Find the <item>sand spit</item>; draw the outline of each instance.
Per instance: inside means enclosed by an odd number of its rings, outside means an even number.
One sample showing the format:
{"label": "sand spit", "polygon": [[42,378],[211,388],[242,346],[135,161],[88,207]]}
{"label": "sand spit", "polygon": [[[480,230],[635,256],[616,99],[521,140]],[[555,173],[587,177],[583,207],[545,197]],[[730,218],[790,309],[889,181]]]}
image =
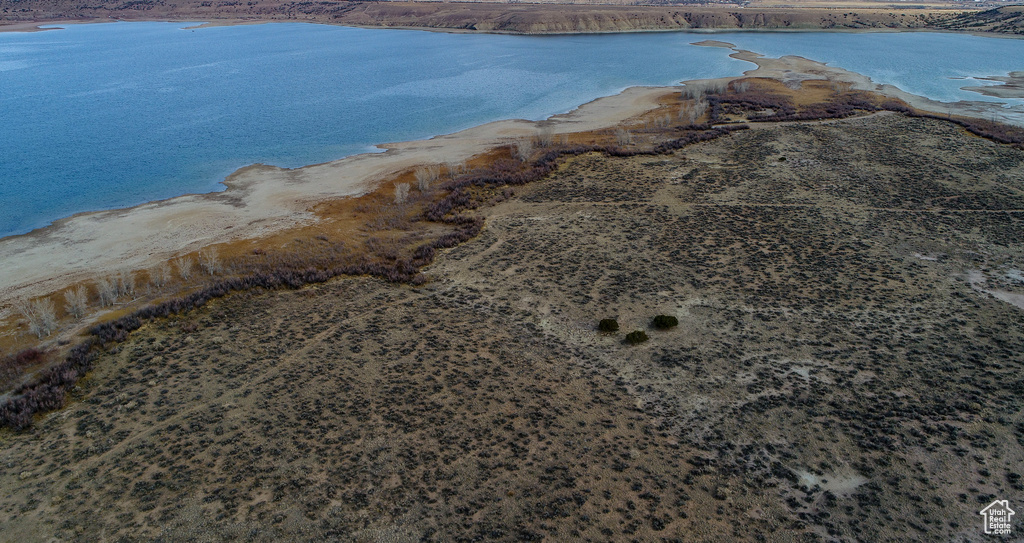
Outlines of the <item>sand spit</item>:
{"label": "sand spit", "polygon": [[797,56],[784,56],[780,58],[769,58],[754,52],[736,49],[731,57],[757,64],[758,68],[744,73],[748,76],[776,79],[796,89],[803,80],[828,80],[850,84],[855,89],[869,91],[902,100],[914,108],[938,114],[955,115],[985,119],[1024,127],[1024,106],[1005,107],[1000,103],[978,101],[942,102],[909,93],[892,85],[875,83],[870,77],[854,72]]}
{"label": "sand spit", "polygon": [[1009,72],[1008,76],[995,76],[991,77],[977,78],[978,80],[999,82],[1002,84],[987,86],[974,86],[962,87],[962,90],[977,92],[984,95],[1002,98],[1015,98],[1019,99],[1024,98],[1024,71]]}
{"label": "sand spit", "polygon": [[[899,99],[918,109],[940,114],[959,115],[987,119],[1015,125],[1024,125],[1024,107],[1003,108],[1001,104],[979,101],[964,101],[953,103],[940,102],[906,92],[892,85],[874,83],[868,76],[798,56],[784,56],[780,58],[769,58],[755,52],[739,49],[732,43],[710,39],[691,43],[697,46],[725,48],[735,50],[731,57],[754,63],[758,68],[744,73],[749,76],[775,79],[797,89],[804,80],[829,80],[848,84],[855,89],[869,91]],[[1000,98],[1024,98],[1024,72],[1011,72],[1008,77],[977,78],[981,80],[1000,81],[1002,85],[978,87],[962,87],[962,89]]]}
{"label": "sand spit", "polygon": [[157,262],[213,243],[258,237],[316,220],[310,209],[316,202],[366,193],[381,180],[419,164],[458,162],[513,140],[534,135],[541,124],[555,134],[602,129],[658,107],[658,98],[674,89],[670,87],[630,88],[616,95],[595,100],[571,112],[540,122],[513,120],[495,122],[427,140],[380,145],[387,152],[357,155],[336,161],[291,170],[259,164],[240,169],[225,179],[225,192],[183,196],[119,210],[78,214],[24,235],[0,239],[0,317],[6,315],[12,300],[50,293],[75,282],[126,269],[143,269]]}

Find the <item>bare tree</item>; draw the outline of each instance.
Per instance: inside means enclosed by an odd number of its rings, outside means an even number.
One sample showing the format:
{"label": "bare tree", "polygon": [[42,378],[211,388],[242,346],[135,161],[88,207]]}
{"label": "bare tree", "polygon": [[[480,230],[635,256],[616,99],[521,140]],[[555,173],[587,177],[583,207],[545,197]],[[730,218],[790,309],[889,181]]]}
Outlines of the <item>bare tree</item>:
{"label": "bare tree", "polygon": [[109,306],[114,304],[119,297],[119,291],[117,278],[103,277],[96,280],[97,292],[101,306]]}
{"label": "bare tree", "polygon": [[830,86],[833,92],[842,93],[851,90],[852,86],[852,83],[842,81],[838,81],[832,80],[830,82]]}
{"label": "bare tree", "polygon": [[745,93],[749,90],[750,86],[749,80],[738,80],[733,82],[733,90],[737,93]]}
{"label": "bare tree", "polygon": [[530,159],[534,150],[534,146],[532,140],[528,139],[521,139],[514,144],[513,149],[513,153],[519,160],[524,162]]}
{"label": "bare tree", "polygon": [[85,313],[88,306],[88,293],[87,289],[83,284],[64,292],[65,304],[65,311],[75,318],[81,318]]}
{"label": "bare tree", "polygon": [[679,116],[681,121],[692,124],[704,115],[707,109],[707,102],[702,100],[697,100],[692,103],[686,103],[681,107]]}
{"label": "bare tree", "polygon": [[703,87],[695,83],[691,83],[684,86],[681,92],[681,99],[699,99],[703,97],[704,93]]}
{"label": "bare tree", "polygon": [[119,273],[117,280],[118,284],[119,294],[123,296],[134,298],[136,293],[136,278],[132,272],[127,270]]}
{"label": "bare tree", "polygon": [[721,94],[725,92],[728,86],[728,82],[719,80],[711,80],[706,82],[704,86],[704,94]]}
{"label": "bare tree", "polygon": [[618,128],[615,132],[616,141],[619,146],[624,146],[632,144],[632,135],[629,131],[622,128]]}
{"label": "bare tree", "polygon": [[408,200],[409,187],[409,183],[396,183],[394,189],[395,193],[395,197],[394,202],[397,204],[403,204]]}
{"label": "bare tree", "polygon": [[694,112],[696,116],[694,120],[698,119],[704,115],[708,107],[708,102],[702,99],[703,100],[697,100],[694,104]]}
{"label": "bare tree", "polygon": [[539,129],[535,139],[536,146],[540,148],[546,148],[552,146],[554,139],[554,132],[551,126],[544,126]]}
{"label": "bare tree", "polygon": [[417,183],[417,188],[422,192],[426,192],[429,188],[440,176],[440,168],[437,164],[425,167],[419,168],[415,171],[415,176]]}
{"label": "bare tree", "polygon": [[459,175],[465,171],[465,164],[460,162],[450,162],[446,164],[446,167],[449,177],[454,178]]}
{"label": "bare tree", "polygon": [[41,298],[33,301],[24,300],[16,302],[15,306],[17,311],[28,321],[29,329],[32,333],[36,334],[39,339],[48,336],[56,329],[57,322],[54,302],[48,298]]}
{"label": "bare tree", "polygon": [[150,282],[155,287],[160,288],[166,285],[171,279],[171,265],[167,262],[161,262],[149,271]]}
{"label": "bare tree", "polygon": [[194,265],[194,261],[190,258],[186,256],[175,259],[175,264],[178,270],[178,274],[184,281],[188,281],[192,275]]}
{"label": "bare tree", "polygon": [[202,249],[199,253],[199,260],[201,268],[209,275],[215,275],[222,272],[222,267],[218,251],[213,247],[209,247]]}
{"label": "bare tree", "polygon": [[685,122],[691,124],[694,122],[695,118],[693,112],[693,104],[689,103],[684,103],[680,108],[678,117],[681,122]]}

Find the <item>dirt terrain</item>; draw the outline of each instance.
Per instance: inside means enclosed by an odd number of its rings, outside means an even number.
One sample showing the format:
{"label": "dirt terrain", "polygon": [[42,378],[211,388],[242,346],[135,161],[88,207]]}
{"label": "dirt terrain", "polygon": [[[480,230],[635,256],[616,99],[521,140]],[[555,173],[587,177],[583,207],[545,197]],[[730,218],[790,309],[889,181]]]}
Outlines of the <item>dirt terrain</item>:
{"label": "dirt terrain", "polygon": [[[525,34],[724,29],[768,29],[897,30],[934,28],[936,24],[964,11],[962,6],[952,10],[944,3],[928,3],[903,10],[881,3],[836,4],[829,6],[719,5],[605,5],[542,3],[434,2],[350,2],[338,0],[295,2],[277,0],[223,1],[187,0],[171,3],[154,0],[99,0],[86,5],[59,0],[0,0],[0,29],[25,30],[47,21],[165,20],[210,21],[214,24],[234,24],[265,21],[300,21],[371,27],[410,28],[473,32],[495,32]],[[991,31],[1003,31],[1003,25]]]}
{"label": "dirt terrain", "polygon": [[[478,237],[439,254],[419,288],[346,277],[303,289],[232,295],[193,312],[148,324],[99,360],[66,409],[41,417],[28,431],[0,433],[0,541],[164,541],[285,540],[372,541],[564,540],[617,541],[983,541],[978,510],[997,498],[1020,504],[1023,497],[1024,421],[1021,416],[1024,309],[1013,304],[1024,292],[1024,151],[976,137],[950,123],[885,112],[846,120],[764,124],[666,155],[615,158],[592,153],[569,159],[549,178],[506,192],[476,212],[487,218]],[[648,327],[657,314],[676,315],[680,325],[665,331]],[[651,339],[633,347],[621,341],[632,330],[644,330]],[[619,333],[597,332],[600,318],[617,318]]]}

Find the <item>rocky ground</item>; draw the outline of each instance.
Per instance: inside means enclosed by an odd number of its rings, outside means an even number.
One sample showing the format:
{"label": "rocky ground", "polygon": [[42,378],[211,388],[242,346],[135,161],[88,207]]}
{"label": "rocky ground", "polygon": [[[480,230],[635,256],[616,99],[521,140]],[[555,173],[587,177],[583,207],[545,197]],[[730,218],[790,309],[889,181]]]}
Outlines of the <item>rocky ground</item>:
{"label": "rocky ground", "polygon": [[[232,295],[193,313],[147,325],[98,362],[68,408],[48,415],[24,433],[0,433],[0,539],[8,541],[222,541],[462,541],[466,540],[715,541],[982,541],[980,509],[996,498],[1022,503],[1024,309],[1015,304],[1024,292],[1024,152],[978,138],[947,122],[884,113],[840,121],[763,125],[662,156],[618,158],[592,154],[572,158],[550,178],[516,189],[516,196],[477,211],[488,218],[481,236],[443,253],[426,272],[432,281],[415,288],[350,277],[299,290]],[[647,326],[655,314],[675,315],[680,325],[664,332]],[[651,339],[634,347],[621,341],[632,330],[644,330]],[[619,333],[597,332],[600,318],[617,318]]]}

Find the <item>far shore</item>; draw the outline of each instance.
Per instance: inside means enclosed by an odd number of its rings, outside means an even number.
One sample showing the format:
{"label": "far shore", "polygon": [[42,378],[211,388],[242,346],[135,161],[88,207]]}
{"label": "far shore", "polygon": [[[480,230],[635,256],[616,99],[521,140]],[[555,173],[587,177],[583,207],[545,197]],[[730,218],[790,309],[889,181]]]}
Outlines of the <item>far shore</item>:
{"label": "far shore", "polygon": [[[541,127],[555,135],[610,129],[660,107],[664,98],[680,91],[680,87],[631,87],[618,94],[594,100],[569,113],[554,116],[544,121],[503,120],[424,140],[379,145],[387,152],[355,155],[337,161],[291,169],[255,164],[239,169],[225,180],[225,192],[187,195],[119,210],[83,213],[60,220],[51,225],[23,235],[0,239],[0,319],[10,316],[12,301],[50,294],[74,284],[121,271],[147,269],[160,262],[217,243],[260,238],[317,222],[314,206],[323,202],[366,194],[386,180],[422,165],[462,162],[493,149],[536,135]],[[895,87],[876,84],[866,76],[799,57],[766,58],[754,52],[737,50],[731,56],[757,65],[742,76],[767,77],[794,86],[805,80],[830,80],[901,99],[919,109],[939,113],[989,118],[992,114],[984,102],[945,104],[903,92]],[[709,44],[722,47],[732,45],[718,42]]]}
{"label": "far shore", "polygon": [[999,16],[973,17],[985,8],[961,3],[932,0],[906,7],[860,2],[831,2],[827,5],[779,5],[757,0],[740,5],[718,4],[661,4],[639,5],[623,0],[602,0],[598,3],[473,1],[463,2],[413,1],[408,0],[295,3],[278,0],[254,0],[244,3],[219,3],[215,6],[201,0],[182,0],[173,4],[148,4],[144,11],[131,9],[131,5],[101,2],[85,6],[60,0],[43,3],[31,0],[17,3],[18,10],[0,15],[0,32],[39,30],[37,26],[118,21],[205,21],[203,27],[282,22],[300,22],[380,29],[409,29],[459,33],[485,33],[535,35],[679,31],[709,33],[724,31],[843,32],[951,31],[1017,38],[1016,7],[998,7]]}
{"label": "far shore", "polygon": [[[0,21],[0,33],[13,32],[41,32],[61,30],[63,26],[125,22],[180,23],[193,25],[183,29],[195,29],[284,23],[299,24],[317,24],[374,30],[408,30],[460,34],[468,33],[510,35],[580,35],[603,34],[658,33],[668,32],[701,35],[712,35],[726,33],[779,33],[790,34],[827,32],[856,34],[873,33],[897,33],[916,32],[962,34],[991,38],[1010,39],[1024,39],[1024,34],[1013,34],[983,31],[962,31],[923,27],[919,28],[816,28],[812,27],[796,28],[744,28],[732,27],[710,28],[645,28],[614,30],[541,30],[525,32],[516,30],[455,28],[409,25],[382,25],[360,24],[313,20],[295,20],[271,18],[257,19],[219,19],[199,17],[191,18],[95,18],[29,21],[9,23]],[[54,28],[41,28],[45,26]]]}

